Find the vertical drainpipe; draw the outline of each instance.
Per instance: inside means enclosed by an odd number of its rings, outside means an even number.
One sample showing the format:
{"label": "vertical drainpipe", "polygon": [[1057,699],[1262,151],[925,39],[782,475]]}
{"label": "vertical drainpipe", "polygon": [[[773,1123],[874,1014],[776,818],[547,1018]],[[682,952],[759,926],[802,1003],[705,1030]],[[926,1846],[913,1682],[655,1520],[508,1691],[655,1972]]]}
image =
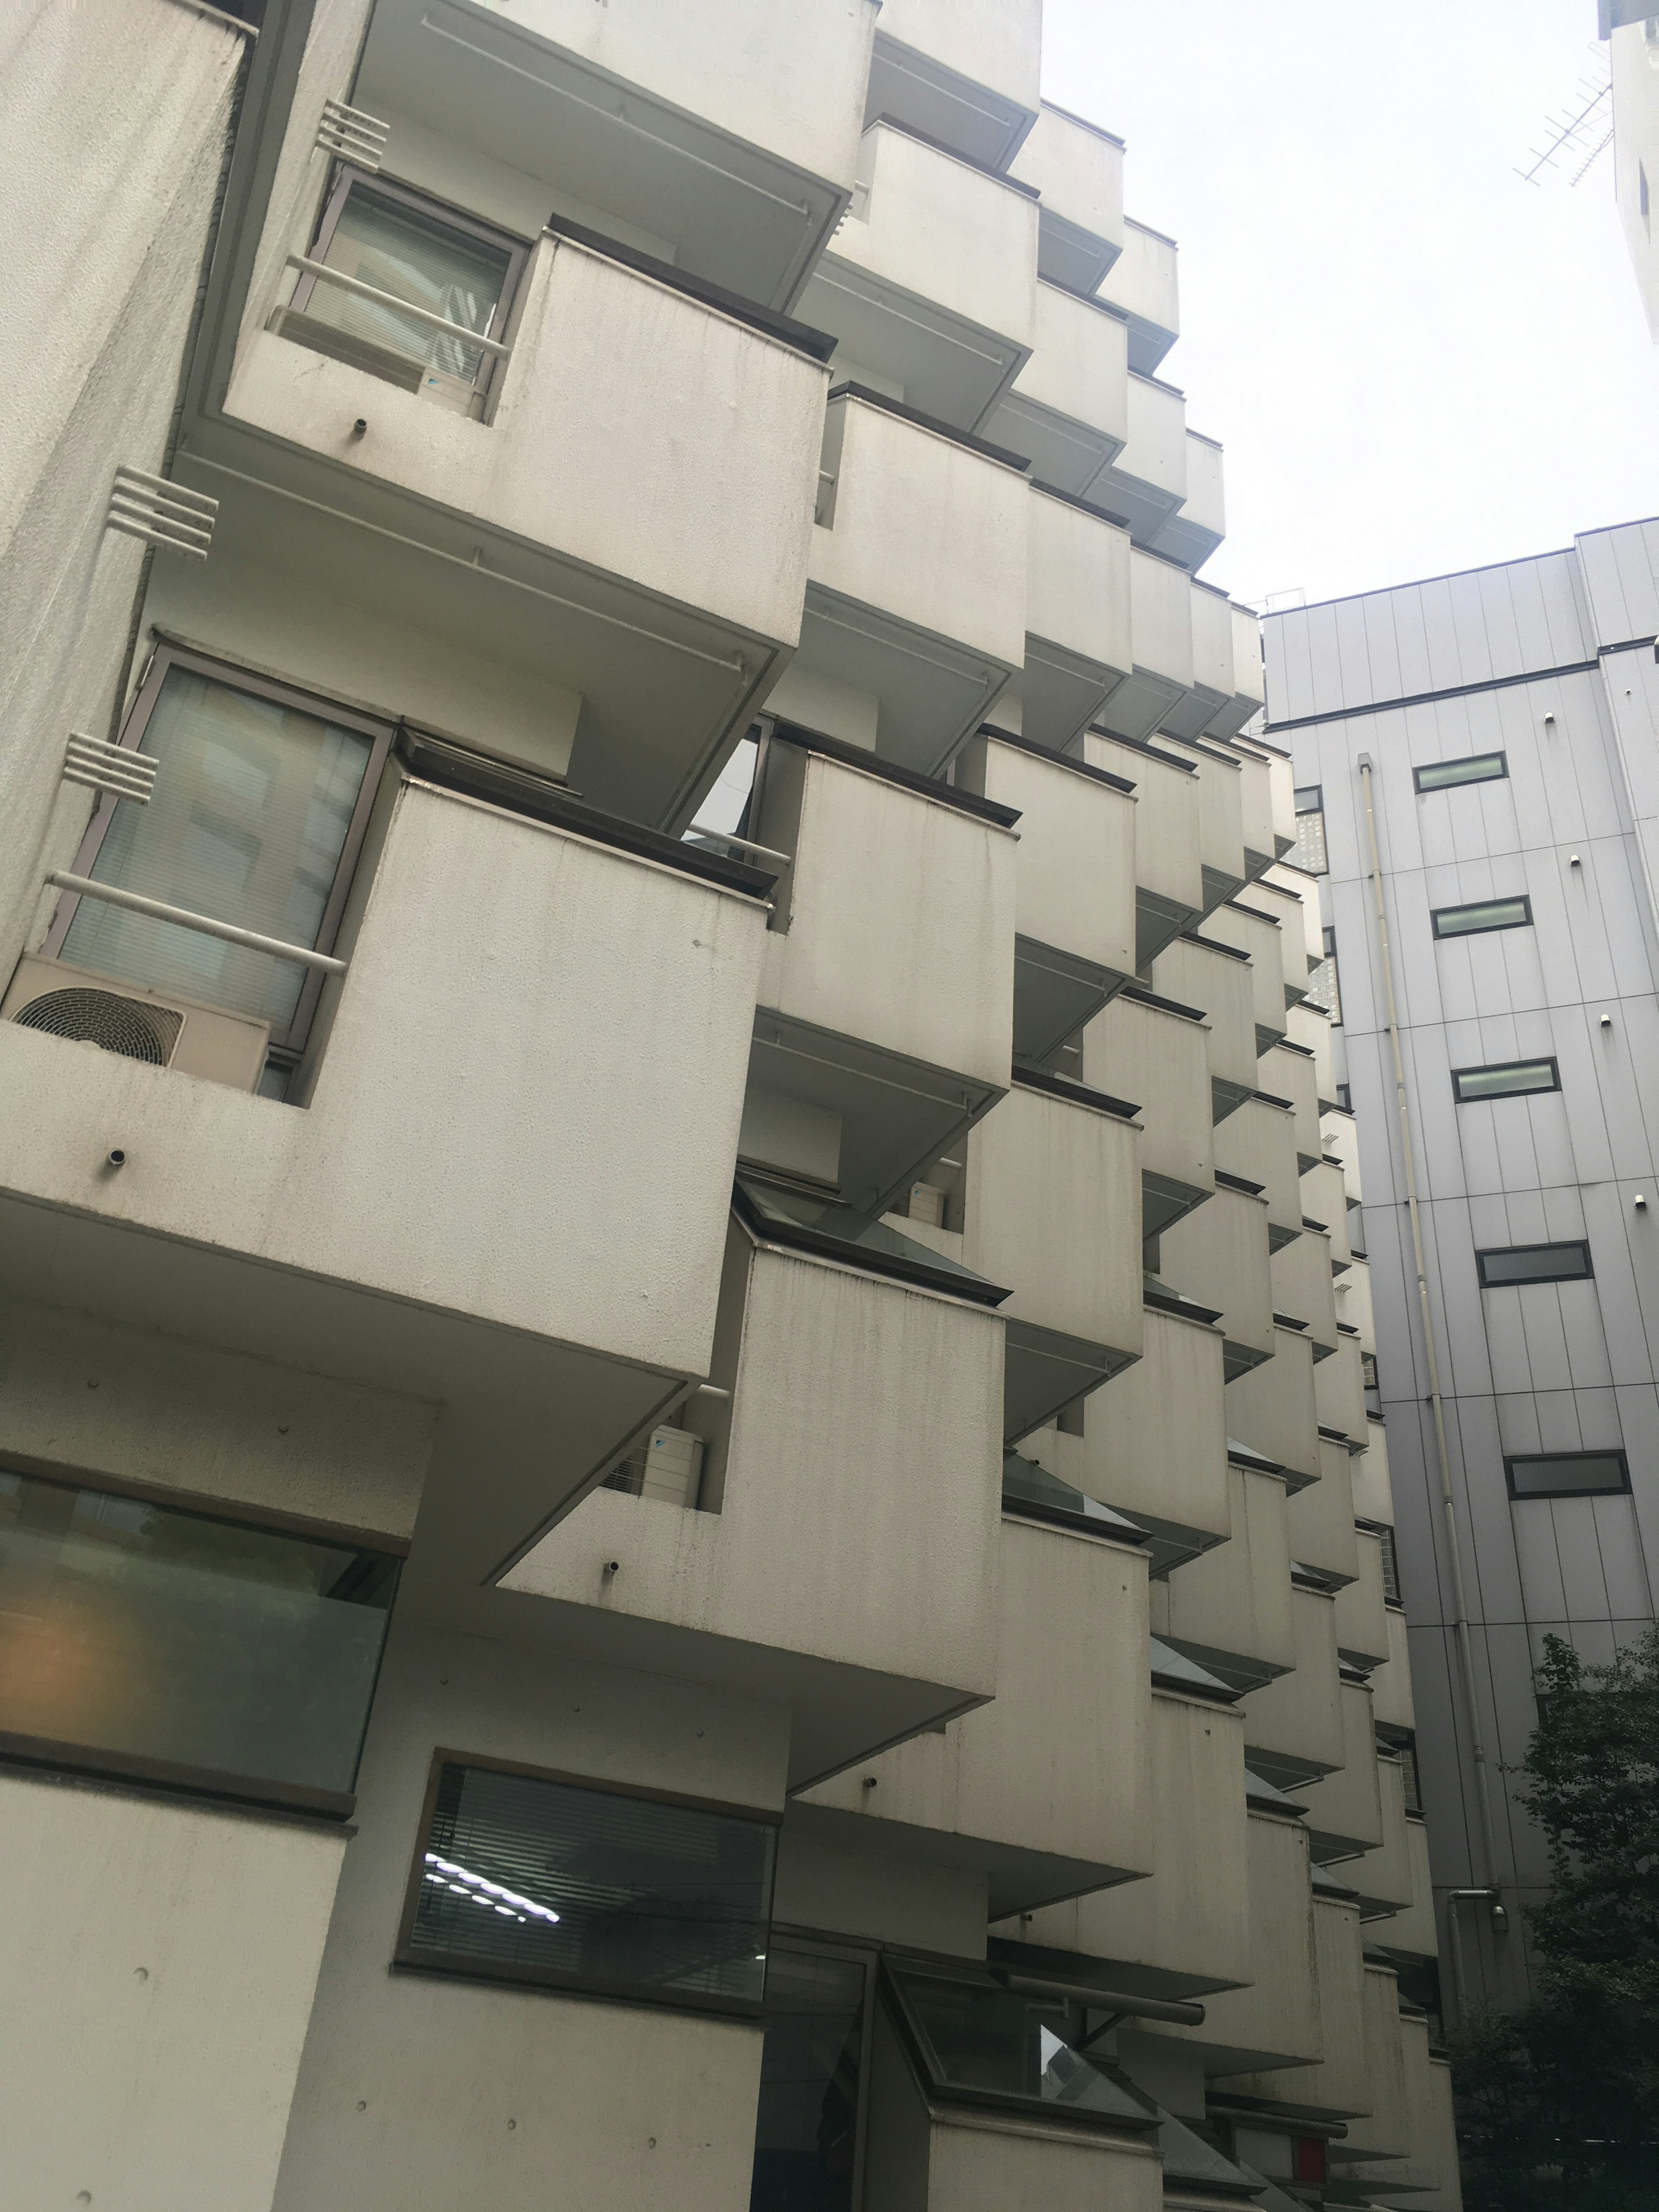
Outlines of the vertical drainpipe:
{"label": "vertical drainpipe", "polygon": [[1478,1704],[1468,1614],[1447,1443],[1437,1346],[1429,1295],[1416,1181],[1411,1121],[1399,1029],[1391,949],[1387,923],[1372,788],[1374,765],[1369,754],[1358,757],[1369,847],[1370,882],[1384,988],[1387,1025],[1391,1049],[1417,1291],[1425,1344],[1447,1552],[1453,1595],[1455,1631],[1474,1767],[1482,1856],[1482,1887],[1450,1892],[1448,1910],[1457,2007],[1462,2021],[1469,2017],[1456,1906],[1461,1897],[1485,1897],[1492,1901],[1494,1928],[1505,1924],[1494,1873],[1497,1863],[1490,1796],[1490,1778]]}

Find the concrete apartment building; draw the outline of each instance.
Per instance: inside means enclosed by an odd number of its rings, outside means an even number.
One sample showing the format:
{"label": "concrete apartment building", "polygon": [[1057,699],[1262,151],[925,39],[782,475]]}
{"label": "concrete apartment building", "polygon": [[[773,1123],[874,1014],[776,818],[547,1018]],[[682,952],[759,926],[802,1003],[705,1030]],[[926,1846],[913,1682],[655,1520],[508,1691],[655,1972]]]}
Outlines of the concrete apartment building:
{"label": "concrete apartment building", "polygon": [[684,2212],[1131,2212],[1459,2202],[1386,1437],[1364,1392],[1374,1340],[1353,1121],[1338,1104],[1316,878],[1297,866],[1291,758],[1266,737],[1257,623],[1198,573],[1224,536],[1221,459],[1164,372],[1179,330],[1175,246],[1124,215],[1121,143],[1040,100],[1037,0],[25,0],[0,28],[8,237],[26,246],[4,433],[0,748],[0,2117],[8,2203],[198,2212],[684,2207]]}
{"label": "concrete apartment building", "polygon": [[1614,198],[1651,334],[1659,342],[1659,207],[1654,204],[1659,194],[1659,10],[1650,10],[1647,0],[1599,0],[1599,35],[1609,42]]}
{"label": "concrete apartment building", "polygon": [[[1340,1009],[1335,1064],[1357,1118],[1378,1354],[1374,1406],[1386,1419],[1398,1520],[1398,1587],[1406,1606],[1443,1955],[1463,1966],[1472,2002],[1516,1997],[1528,1985],[1520,1905],[1538,1900],[1549,1878],[1541,1838],[1512,1795],[1535,1714],[1531,1672],[1547,1631],[1603,1662],[1651,1620],[1659,1526],[1659,1194],[1649,1103],[1659,1076],[1659,790],[1658,523],[1585,532],[1567,550],[1270,617],[1266,626],[1269,733],[1294,750],[1304,861],[1322,867]],[[1419,1296],[1376,898],[1381,884],[1426,1281]]]}

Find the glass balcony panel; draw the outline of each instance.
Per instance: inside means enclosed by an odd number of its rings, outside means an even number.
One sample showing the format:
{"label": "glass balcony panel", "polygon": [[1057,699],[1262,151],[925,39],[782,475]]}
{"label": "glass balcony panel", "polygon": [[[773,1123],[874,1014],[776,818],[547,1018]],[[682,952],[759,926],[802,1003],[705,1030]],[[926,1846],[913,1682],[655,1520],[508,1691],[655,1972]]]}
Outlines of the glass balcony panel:
{"label": "glass balcony panel", "polygon": [[750,2212],[854,2212],[867,1968],[860,1961],[774,1948],[768,1963],[765,2002],[766,2019]]}

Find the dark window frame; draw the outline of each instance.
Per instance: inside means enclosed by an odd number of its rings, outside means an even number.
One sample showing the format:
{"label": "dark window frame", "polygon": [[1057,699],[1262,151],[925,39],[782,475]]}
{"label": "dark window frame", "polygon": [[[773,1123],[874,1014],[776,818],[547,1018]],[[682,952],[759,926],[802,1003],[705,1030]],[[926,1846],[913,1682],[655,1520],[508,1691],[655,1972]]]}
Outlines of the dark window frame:
{"label": "dark window frame", "polygon": [[[1432,795],[1442,791],[1456,789],[1487,781],[1510,780],[1506,750],[1497,750],[1438,763],[1425,763],[1413,768],[1414,790],[1418,795]],[[1441,781],[1425,784],[1424,776],[1495,760],[1498,766],[1482,775],[1451,775]]]}
{"label": "dark window frame", "polygon": [[[1478,1249],[1475,1256],[1480,1288],[1511,1288],[1595,1279],[1591,1248],[1588,1239],[1569,1239],[1497,1248]],[[1490,1280],[1485,1263],[1490,1259],[1530,1254],[1563,1253],[1574,1250],[1583,1253],[1584,1264],[1582,1272],[1569,1273],[1552,1273]]]}
{"label": "dark window frame", "polygon": [[[1504,1062],[1474,1064],[1449,1070],[1455,1104],[1494,1103],[1500,1098],[1549,1095],[1562,1089],[1558,1056],[1542,1054]],[[1459,1087],[1461,1079],[1468,1076],[1503,1074],[1507,1072],[1533,1066],[1548,1066],[1553,1079],[1549,1082],[1507,1091],[1464,1097]]]}
{"label": "dark window frame", "polygon": [[[258,674],[165,639],[159,641],[128,710],[118,741],[121,750],[138,751],[168,672],[175,667],[300,711],[370,738],[371,749],[313,950],[332,953],[397,727],[394,718],[375,717],[304,688]],[[283,1030],[271,1030],[270,1049],[283,1066],[295,1065],[305,1050],[326,975],[311,967],[306,971],[293,1018]],[[119,795],[100,792],[70,872],[88,877],[104,840],[113,823]],[[57,960],[83,895],[64,892],[38,957]],[[122,979],[110,979],[112,991],[122,988]]]}
{"label": "dark window frame", "polygon": [[763,1999],[762,2022],[763,2030],[769,2014],[771,1958],[775,1950],[835,1960],[860,1966],[865,1977],[860,2048],[859,2094],[849,2202],[854,2209],[862,2205],[868,2124],[870,2087],[873,2062],[879,1952],[850,1940],[830,1939],[775,1926],[772,1938],[769,1941],[767,1990]]}
{"label": "dark window frame", "polygon": [[[1511,1499],[1522,1502],[1569,1499],[1631,1494],[1632,1486],[1626,1452],[1620,1448],[1504,1455],[1506,1486]],[[1522,1489],[1516,1486],[1516,1468],[1570,1462],[1604,1461],[1615,1462],[1621,1479],[1618,1485],[1602,1489]]]}
{"label": "dark window frame", "polygon": [[[1431,909],[1431,931],[1435,942],[1453,941],[1477,934],[1495,933],[1515,928],[1534,927],[1534,918],[1528,893],[1499,895]],[[1443,919],[1503,905],[1517,905],[1522,908],[1521,919],[1512,921],[1486,921],[1463,927],[1442,929]]]}
{"label": "dark window frame", "polygon": [[[532,244],[431,194],[349,162],[338,161],[332,170],[307,258],[325,262],[351,190],[357,185],[428,221],[450,228],[464,237],[508,254],[500,295],[485,331],[477,335],[503,342],[521,292]],[[500,356],[483,351],[472,386],[481,408],[488,412],[497,381],[507,365]],[[285,311],[307,314],[316,286],[324,281],[301,270]]]}
{"label": "dark window frame", "polygon": [[782,1812],[609,1779],[440,1746],[434,1749],[419,1817],[408,1881],[391,1962],[394,1970],[491,1986],[539,1990],[670,2011],[764,2022],[764,1992],[750,2000],[581,1975],[569,1976],[416,1946],[411,1940],[425,1870],[425,1854],[444,1770],[450,1765],[556,1784],[590,1793],[697,1811],[769,1828],[773,1832],[768,1897],[768,1954],[769,1959],[771,1913]]}

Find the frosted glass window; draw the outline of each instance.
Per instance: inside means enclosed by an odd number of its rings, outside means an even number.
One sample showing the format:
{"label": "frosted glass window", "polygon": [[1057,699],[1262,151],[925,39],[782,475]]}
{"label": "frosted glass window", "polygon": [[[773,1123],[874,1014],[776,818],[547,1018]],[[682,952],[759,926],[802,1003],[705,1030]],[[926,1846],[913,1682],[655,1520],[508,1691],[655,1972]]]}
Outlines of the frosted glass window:
{"label": "frosted glass window", "polygon": [[1507,778],[1506,756],[1502,751],[1416,767],[1413,770],[1415,787],[1419,794],[1465,784]]}
{"label": "frosted glass window", "polygon": [[[471,331],[487,334],[503,300],[514,258],[512,251],[444,222],[441,217],[354,181],[349,189],[321,258],[328,266]],[[476,384],[489,358],[482,349],[384,306],[319,280],[303,297],[307,316],[416,363],[432,375],[467,387]]]}
{"label": "frosted glass window", "polygon": [[1455,1095],[1458,1103],[1557,1091],[1560,1088],[1557,1061],[1553,1058],[1463,1068],[1452,1071]]}
{"label": "frosted glass window", "polygon": [[[161,763],[149,805],[118,800],[107,831],[85,872],[96,879],[293,944],[316,947],[374,746],[371,737],[176,664],[167,672],[138,748]],[[299,964],[82,896],[60,950],[66,961],[110,976],[268,1021],[279,1037],[293,1020],[307,971]]]}
{"label": "frosted glass window", "polygon": [[1432,910],[1431,916],[1433,933],[1437,939],[1528,926],[1532,922],[1529,898],[1523,896],[1482,902]]}
{"label": "frosted glass window", "polygon": [[221,1778],[228,1790],[257,1796],[271,1786],[339,1796],[352,1790],[398,1570],[396,1559],[372,1552],[0,1470],[0,1729],[94,1770]]}

